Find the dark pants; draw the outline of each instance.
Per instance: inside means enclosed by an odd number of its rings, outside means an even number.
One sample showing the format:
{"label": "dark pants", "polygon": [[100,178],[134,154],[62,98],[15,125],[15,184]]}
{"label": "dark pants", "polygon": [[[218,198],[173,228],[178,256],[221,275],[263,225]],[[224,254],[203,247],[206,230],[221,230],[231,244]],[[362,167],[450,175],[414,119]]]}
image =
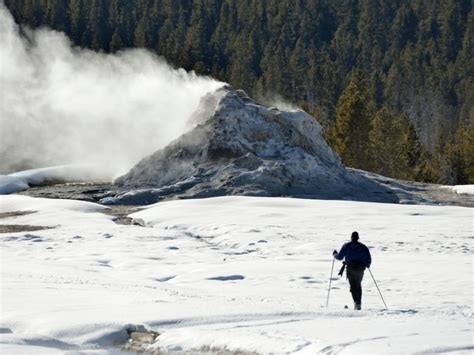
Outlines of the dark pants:
{"label": "dark pants", "polygon": [[347,278],[349,282],[350,286],[350,291],[355,304],[361,304],[362,290],[361,284],[363,277],[364,273],[364,269],[358,268],[356,268],[348,266],[347,269]]}

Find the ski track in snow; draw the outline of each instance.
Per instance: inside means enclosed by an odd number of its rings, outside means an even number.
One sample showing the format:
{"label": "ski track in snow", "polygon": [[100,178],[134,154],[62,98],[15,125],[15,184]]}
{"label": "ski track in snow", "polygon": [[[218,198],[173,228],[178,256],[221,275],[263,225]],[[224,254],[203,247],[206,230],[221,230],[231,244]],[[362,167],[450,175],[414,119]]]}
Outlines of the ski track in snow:
{"label": "ski track in snow", "polygon": [[[174,352],[210,347],[270,353],[326,354],[441,353],[471,354],[474,346],[472,317],[473,281],[472,277],[473,229],[473,209],[468,208],[269,198],[230,197],[166,202],[151,206],[131,215],[144,226],[115,224],[104,207],[86,202],[42,199],[23,196],[0,196],[0,225],[4,230],[11,226],[47,226],[51,228],[27,232],[20,231],[0,233],[1,249],[1,286],[0,353],[119,353],[119,347],[127,341],[126,329],[131,326],[143,326],[161,333],[156,343],[148,347]],[[363,312],[344,310],[344,305],[352,306],[347,280],[336,277],[339,264],[335,265],[329,309],[325,308],[332,250],[340,247],[354,229],[360,232],[362,241],[370,247],[374,259],[372,270],[390,310],[383,310],[383,304],[368,271],[363,280]]]}

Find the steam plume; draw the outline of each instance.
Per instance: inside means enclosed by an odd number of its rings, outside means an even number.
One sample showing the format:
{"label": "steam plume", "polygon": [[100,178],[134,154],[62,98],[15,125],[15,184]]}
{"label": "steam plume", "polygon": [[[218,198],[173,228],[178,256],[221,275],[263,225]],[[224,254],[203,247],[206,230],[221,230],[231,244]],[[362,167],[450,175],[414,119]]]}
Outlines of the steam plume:
{"label": "steam plume", "polygon": [[112,177],[125,172],[135,163],[146,155],[153,152],[181,134],[186,128],[186,121],[197,106],[200,98],[207,92],[218,88],[223,83],[180,70],[174,70],[160,58],[144,50],[127,50],[114,55],[99,53],[73,47],[64,34],[45,29],[28,31],[21,37],[18,27],[4,5],[0,3],[0,82],[1,94],[0,117],[0,173],[8,173],[20,169],[75,163],[84,163],[97,165],[100,176]]}

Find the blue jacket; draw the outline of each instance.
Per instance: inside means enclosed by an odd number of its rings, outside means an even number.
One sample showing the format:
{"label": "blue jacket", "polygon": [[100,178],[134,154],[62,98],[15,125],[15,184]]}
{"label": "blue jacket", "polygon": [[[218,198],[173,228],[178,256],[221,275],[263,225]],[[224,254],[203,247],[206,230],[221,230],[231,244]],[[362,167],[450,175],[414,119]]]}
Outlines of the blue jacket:
{"label": "blue jacket", "polygon": [[343,245],[339,253],[335,255],[335,258],[342,261],[345,257],[345,262],[349,265],[354,262],[361,263],[367,267],[370,267],[371,263],[371,257],[369,249],[363,244],[359,242],[352,242],[352,241]]}

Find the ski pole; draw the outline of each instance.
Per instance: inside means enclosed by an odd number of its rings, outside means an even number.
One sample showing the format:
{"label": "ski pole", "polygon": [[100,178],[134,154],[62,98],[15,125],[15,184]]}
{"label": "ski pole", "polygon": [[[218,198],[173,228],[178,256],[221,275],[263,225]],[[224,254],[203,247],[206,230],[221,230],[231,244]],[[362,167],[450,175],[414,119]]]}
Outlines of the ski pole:
{"label": "ski pole", "polygon": [[381,292],[373,275],[370,269],[371,268],[368,268],[369,272],[370,273],[372,278],[379,293],[384,304],[386,310],[387,309],[388,311],[388,308],[385,302]]}
{"label": "ski pole", "polygon": [[335,258],[333,258],[331,270],[331,273],[329,281],[329,285],[327,299],[326,308],[328,307],[330,291],[331,287],[332,278],[334,266],[335,260]]}

